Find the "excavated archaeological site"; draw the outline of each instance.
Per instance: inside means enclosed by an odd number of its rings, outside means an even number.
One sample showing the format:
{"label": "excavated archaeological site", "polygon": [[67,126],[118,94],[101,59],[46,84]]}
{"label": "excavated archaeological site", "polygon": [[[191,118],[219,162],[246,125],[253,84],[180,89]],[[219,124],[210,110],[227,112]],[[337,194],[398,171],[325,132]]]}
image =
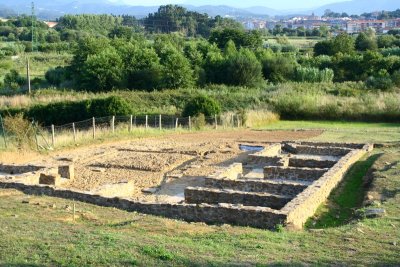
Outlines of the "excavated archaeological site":
{"label": "excavated archaeological site", "polygon": [[294,229],[302,228],[307,219],[314,214],[318,206],[326,200],[330,193],[342,179],[349,168],[365,154],[373,149],[372,145],[364,144],[318,143],[302,141],[274,141],[280,138],[262,137],[262,133],[257,133],[248,140],[244,138],[209,138],[205,140],[186,137],[171,139],[144,139],[116,145],[100,146],[91,149],[72,151],[25,165],[5,164],[0,165],[0,187],[17,189],[29,194],[46,195],[86,202],[94,204],[195,222],[202,222],[216,224],[229,224],[265,228],[273,228],[280,224]]}

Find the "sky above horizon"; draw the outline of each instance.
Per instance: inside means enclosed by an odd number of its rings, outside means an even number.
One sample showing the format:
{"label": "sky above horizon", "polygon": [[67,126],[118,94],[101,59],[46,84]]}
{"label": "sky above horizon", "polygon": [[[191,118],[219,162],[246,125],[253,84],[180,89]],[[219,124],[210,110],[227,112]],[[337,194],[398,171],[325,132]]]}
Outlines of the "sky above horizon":
{"label": "sky above horizon", "polygon": [[327,4],[346,1],[344,0],[245,0],[247,1],[239,0],[175,0],[109,0],[115,2],[121,2],[132,5],[149,6],[161,5],[170,4],[189,4],[198,6],[205,5],[227,5],[236,7],[240,7],[263,6],[275,9],[283,10],[298,9],[304,9],[322,6]]}

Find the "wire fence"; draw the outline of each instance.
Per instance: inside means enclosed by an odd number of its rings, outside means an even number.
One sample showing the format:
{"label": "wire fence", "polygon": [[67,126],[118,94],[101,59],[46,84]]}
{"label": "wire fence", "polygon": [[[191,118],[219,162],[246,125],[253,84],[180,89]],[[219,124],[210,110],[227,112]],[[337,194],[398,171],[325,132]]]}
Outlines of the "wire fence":
{"label": "wire fence", "polygon": [[92,118],[87,120],[60,125],[40,126],[34,121],[22,132],[11,131],[5,127],[2,118],[0,117],[1,138],[0,143],[0,149],[8,149],[6,148],[29,146],[40,151],[45,150],[51,150],[55,148],[71,144],[76,144],[95,139],[111,137],[122,134],[131,135],[139,134],[144,135],[150,132],[170,130],[170,131],[177,130],[198,130],[204,128],[213,129],[217,129],[237,127],[242,127],[243,123],[240,115],[233,114],[228,114],[205,117],[181,117],[170,115],[112,116]]}

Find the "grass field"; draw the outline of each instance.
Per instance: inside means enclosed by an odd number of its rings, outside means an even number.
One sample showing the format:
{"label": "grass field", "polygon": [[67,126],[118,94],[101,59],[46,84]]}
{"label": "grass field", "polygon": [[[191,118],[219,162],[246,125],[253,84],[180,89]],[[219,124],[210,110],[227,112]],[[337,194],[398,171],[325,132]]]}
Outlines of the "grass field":
{"label": "grass field", "polygon": [[298,130],[321,129],[326,130],[323,134],[316,138],[314,138],[315,141],[322,140],[326,141],[347,142],[370,142],[374,143],[391,142],[400,142],[400,124],[396,123],[374,123],[352,122],[322,121],[279,121],[260,128],[262,130]]}
{"label": "grass field", "polygon": [[[263,127],[264,129],[329,128],[318,140],[335,141],[366,141],[376,140],[382,143],[390,142],[390,145],[377,148],[353,167],[342,184],[333,193],[326,205],[321,206],[316,216],[309,221],[307,229],[297,232],[271,231],[224,225],[209,226],[199,223],[189,223],[136,213],[131,213],[110,208],[105,208],[79,202],[75,203],[77,212],[74,218],[71,207],[75,204],[71,201],[43,196],[27,196],[13,190],[0,190],[0,235],[2,239],[0,246],[0,266],[41,266],[45,265],[68,266],[83,266],[87,265],[104,266],[233,266],[340,265],[361,265],[398,266],[400,250],[400,190],[400,145],[392,142],[399,140],[399,125],[377,124],[357,124],[335,123],[331,125],[323,122],[287,122],[283,121]],[[375,204],[386,210],[386,216],[378,219],[357,218],[355,214],[364,196],[365,192],[359,188],[367,171],[371,166],[375,170],[373,174],[375,178],[369,190],[379,201]],[[371,134],[372,130],[388,131],[387,136],[377,133]]]}

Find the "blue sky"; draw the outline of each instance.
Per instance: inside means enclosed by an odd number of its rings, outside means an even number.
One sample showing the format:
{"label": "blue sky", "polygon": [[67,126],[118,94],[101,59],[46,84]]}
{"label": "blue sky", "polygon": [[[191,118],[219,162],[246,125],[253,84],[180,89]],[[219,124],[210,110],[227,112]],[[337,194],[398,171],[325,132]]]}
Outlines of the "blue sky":
{"label": "blue sky", "polygon": [[190,4],[198,6],[207,4],[218,5],[228,5],[238,7],[263,6],[281,10],[310,8],[313,7],[318,7],[323,5],[338,2],[342,2],[346,0],[109,0],[115,2],[123,2],[128,4],[137,5],[147,5],[151,6],[165,4],[173,3],[180,4]]}

